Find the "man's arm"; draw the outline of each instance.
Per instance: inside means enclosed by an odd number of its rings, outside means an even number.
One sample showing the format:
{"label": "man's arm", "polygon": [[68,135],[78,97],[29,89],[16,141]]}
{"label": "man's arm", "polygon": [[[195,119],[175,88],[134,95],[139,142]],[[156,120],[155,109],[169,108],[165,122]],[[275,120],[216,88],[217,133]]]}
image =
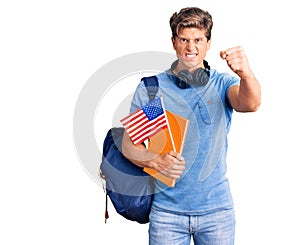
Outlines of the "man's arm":
{"label": "man's arm", "polygon": [[145,146],[141,144],[135,146],[126,132],[124,132],[123,140],[122,145],[122,152],[125,157],[138,166],[143,167],[150,167],[155,169],[164,175],[173,179],[178,179],[182,174],[184,170],[185,166],[185,162],[183,157],[178,153],[172,151],[162,156],[160,156],[147,150]]}
{"label": "man's arm", "polygon": [[261,90],[260,85],[254,74],[250,68],[246,55],[242,47],[234,47],[220,52],[221,59],[225,59],[228,65],[234,73],[235,72],[240,78],[240,86],[233,86],[229,89],[228,94],[229,100],[232,106],[236,111],[243,112],[252,112],[256,111],[259,107],[261,102]]}

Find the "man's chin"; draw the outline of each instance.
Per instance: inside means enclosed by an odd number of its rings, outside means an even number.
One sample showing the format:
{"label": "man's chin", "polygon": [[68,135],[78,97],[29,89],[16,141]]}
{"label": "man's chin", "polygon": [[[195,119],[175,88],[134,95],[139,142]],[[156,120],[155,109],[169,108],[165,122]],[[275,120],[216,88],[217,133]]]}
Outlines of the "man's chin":
{"label": "man's chin", "polygon": [[202,66],[202,62],[196,61],[198,62],[194,61],[186,61],[186,60],[183,62],[184,68],[185,66],[187,70],[193,70]]}

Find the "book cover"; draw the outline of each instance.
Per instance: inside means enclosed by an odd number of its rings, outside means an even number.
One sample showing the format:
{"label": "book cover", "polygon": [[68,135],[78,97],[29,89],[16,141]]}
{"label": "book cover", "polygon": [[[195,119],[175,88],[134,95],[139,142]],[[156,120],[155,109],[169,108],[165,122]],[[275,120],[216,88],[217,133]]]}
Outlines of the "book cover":
{"label": "book cover", "polygon": [[[148,144],[148,150],[160,155],[163,155],[174,149],[171,138],[172,135],[175,148],[176,152],[181,154],[183,150],[186,135],[189,123],[189,120],[181,116],[166,110],[166,115],[168,120],[171,133],[169,132],[168,128],[163,129],[158,133],[151,137]],[[156,170],[152,168],[144,168],[144,171],[169,186],[174,188],[176,180],[165,176],[160,173]]]}

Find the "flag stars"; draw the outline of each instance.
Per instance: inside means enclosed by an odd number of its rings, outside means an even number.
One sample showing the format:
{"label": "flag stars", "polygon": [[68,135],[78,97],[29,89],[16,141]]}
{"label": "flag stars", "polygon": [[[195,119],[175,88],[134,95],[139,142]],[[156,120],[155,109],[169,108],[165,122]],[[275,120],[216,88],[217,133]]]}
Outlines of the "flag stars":
{"label": "flag stars", "polygon": [[149,120],[152,120],[162,114],[163,114],[163,109],[161,104],[160,99],[157,99],[155,100],[149,104],[143,107],[143,111],[144,111]]}

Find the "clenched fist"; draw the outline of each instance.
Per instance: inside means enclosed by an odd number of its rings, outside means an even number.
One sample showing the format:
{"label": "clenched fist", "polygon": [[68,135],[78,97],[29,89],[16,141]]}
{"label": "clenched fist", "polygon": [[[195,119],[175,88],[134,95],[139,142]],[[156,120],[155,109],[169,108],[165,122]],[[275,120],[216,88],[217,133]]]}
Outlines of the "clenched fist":
{"label": "clenched fist", "polygon": [[239,77],[243,79],[247,79],[252,76],[253,76],[253,74],[250,68],[247,57],[243,48],[239,46],[238,47],[230,48],[226,50],[220,52],[220,55],[222,59],[226,60],[227,63],[231,70],[236,73]]}

